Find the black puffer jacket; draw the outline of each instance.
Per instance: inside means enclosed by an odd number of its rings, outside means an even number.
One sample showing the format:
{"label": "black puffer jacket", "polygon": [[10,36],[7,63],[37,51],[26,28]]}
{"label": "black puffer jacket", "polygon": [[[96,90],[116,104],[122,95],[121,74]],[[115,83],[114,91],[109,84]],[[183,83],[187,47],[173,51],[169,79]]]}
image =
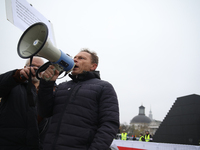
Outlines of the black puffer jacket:
{"label": "black puffer jacket", "polygon": [[[28,103],[27,96],[26,88],[27,84],[26,83],[22,84],[17,83],[14,79],[12,75],[14,74],[16,70],[0,75],[0,97],[2,97],[2,101],[0,105],[0,150],[34,150],[39,149],[39,140],[38,129],[36,112],[36,108],[34,107],[30,107]],[[36,89],[34,85],[32,83],[32,92],[35,100],[36,94]]]}
{"label": "black puffer jacket", "polygon": [[43,80],[41,81],[38,95],[39,99],[39,109],[40,113],[43,117],[47,117],[53,115],[45,140],[44,145],[44,150],[107,150],[112,142],[113,138],[115,137],[119,127],[119,115],[118,102],[116,94],[111,84],[105,81],[100,80],[98,72],[89,72],[82,74],[77,77],[71,76],[73,80],[68,82],[65,82],[59,85],[55,94],[55,98],[54,98],[52,90],[54,82],[47,82]]}

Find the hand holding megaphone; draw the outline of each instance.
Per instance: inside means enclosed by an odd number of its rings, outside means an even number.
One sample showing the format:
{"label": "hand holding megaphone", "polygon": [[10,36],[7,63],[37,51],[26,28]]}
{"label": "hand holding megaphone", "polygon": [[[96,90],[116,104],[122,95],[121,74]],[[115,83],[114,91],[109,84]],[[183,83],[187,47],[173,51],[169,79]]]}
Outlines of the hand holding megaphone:
{"label": "hand holding megaphone", "polygon": [[46,80],[54,81],[58,78],[59,74],[59,71],[54,67],[56,66],[50,65],[44,72],[42,75],[42,78]]}
{"label": "hand holding megaphone", "polygon": [[[55,68],[54,73],[56,69],[57,70],[60,72],[65,71],[65,72],[69,72],[73,69],[75,65],[73,59],[60,50],[53,46],[53,45],[49,39],[48,38],[48,30],[47,26],[43,23],[39,22],[32,25],[23,33],[18,43],[17,52],[18,50],[18,55],[22,58],[29,58],[33,56],[37,56],[45,58],[51,62]],[[46,78],[46,80],[50,80],[52,78]]]}
{"label": "hand holding megaphone", "polygon": [[31,70],[31,74],[34,76],[35,76],[38,68],[39,67],[33,66],[30,67],[26,67],[22,69],[21,68],[20,74],[20,78],[25,80],[26,79],[30,78],[29,77],[29,74]]}

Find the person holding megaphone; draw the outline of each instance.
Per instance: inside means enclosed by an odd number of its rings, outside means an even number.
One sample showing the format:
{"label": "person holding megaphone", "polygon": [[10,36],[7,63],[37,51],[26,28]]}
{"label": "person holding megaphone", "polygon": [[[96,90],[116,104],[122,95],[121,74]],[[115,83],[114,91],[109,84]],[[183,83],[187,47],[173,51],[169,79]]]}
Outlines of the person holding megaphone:
{"label": "person holding megaphone", "polygon": [[[117,132],[119,128],[119,114],[118,101],[116,93],[113,87],[109,82],[101,80],[99,73],[96,69],[98,65],[98,57],[96,53],[92,52],[87,49],[83,49],[74,57],[74,61],[75,65],[72,71],[69,75],[72,80],[59,84],[54,93],[53,90],[53,86],[55,82],[59,75],[59,71],[55,70],[55,66],[51,65],[46,69],[42,75],[40,82],[38,96],[38,105],[39,115],[42,117],[51,117],[51,122],[46,135],[44,142],[44,150],[92,150],[96,149],[107,150],[115,137]],[[45,80],[47,77],[49,80]]]}
{"label": "person holding megaphone", "polygon": [[[35,106],[37,97],[37,93],[39,84],[39,80],[35,76],[37,69],[44,64],[42,59],[38,57],[33,57],[31,65],[30,63],[30,59],[28,59],[24,68],[22,69],[16,69],[0,75],[0,97],[2,97],[0,108],[0,150],[8,150],[27,150],[31,149],[35,150],[39,150],[39,134],[37,116],[37,111]],[[28,91],[28,87],[30,87],[30,93],[26,92]]]}

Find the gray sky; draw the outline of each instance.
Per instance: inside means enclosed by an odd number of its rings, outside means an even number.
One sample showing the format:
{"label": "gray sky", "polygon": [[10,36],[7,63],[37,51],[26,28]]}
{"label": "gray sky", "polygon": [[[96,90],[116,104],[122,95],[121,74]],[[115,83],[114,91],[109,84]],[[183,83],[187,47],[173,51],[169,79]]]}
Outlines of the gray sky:
{"label": "gray sky", "polygon": [[[154,119],[162,121],[170,109],[177,98],[192,94],[200,94],[200,32],[200,0],[100,0],[102,1],[92,0],[26,0],[30,3],[53,24],[57,48],[73,56],[77,54],[81,48],[88,48],[97,52],[100,58],[100,63],[97,70],[100,70],[102,80],[109,81],[114,87],[118,96],[120,112],[120,122],[129,124],[131,119],[139,113],[139,105],[144,104],[147,117],[151,108]],[[1,47],[0,64],[0,74],[16,68],[22,68],[26,61],[18,56],[17,51],[17,44],[23,32],[12,24],[6,19],[5,0],[0,0],[0,28],[1,38],[0,43]],[[69,80],[69,76],[63,79],[57,80],[57,84],[65,80]]]}

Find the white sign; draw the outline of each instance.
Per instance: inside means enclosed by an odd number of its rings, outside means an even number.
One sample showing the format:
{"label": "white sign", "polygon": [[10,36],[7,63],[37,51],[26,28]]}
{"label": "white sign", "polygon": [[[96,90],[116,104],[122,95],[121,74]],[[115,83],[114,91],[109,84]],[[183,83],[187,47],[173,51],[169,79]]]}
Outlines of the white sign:
{"label": "white sign", "polygon": [[200,150],[200,146],[196,145],[197,146],[193,145],[179,144],[163,143],[148,142],[136,141],[131,141],[127,140],[129,141],[117,140],[113,140],[112,145],[116,145],[117,146],[119,150],[137,150],[135,149],[140,150]]}
{"label": "white sign", "polygon": [[17,27],[23,31],[24,31],[33,24],[38,22],[42,22],[46,24],[49,30],[49,34],[48,37],[51,41],[54,46],[56,46],[56,44],[54,36],[53,28],[51,22],[48,20],[41,14],[30,4],[25,0],[5,0],[6,6],[6,13],[8,21],[9,21]]}

